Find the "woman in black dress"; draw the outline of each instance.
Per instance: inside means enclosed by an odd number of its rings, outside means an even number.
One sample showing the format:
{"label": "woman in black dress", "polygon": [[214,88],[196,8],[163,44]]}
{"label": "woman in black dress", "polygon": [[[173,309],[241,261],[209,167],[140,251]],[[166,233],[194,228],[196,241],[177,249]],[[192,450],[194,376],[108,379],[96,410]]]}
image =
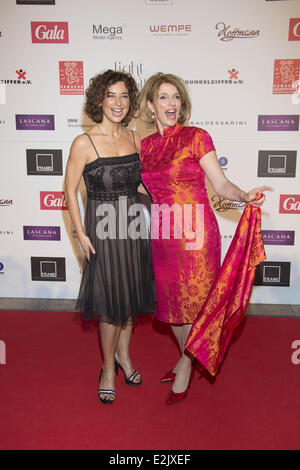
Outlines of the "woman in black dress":
{"label": "woman in black dress", "polygon": [[[119,365],[123,370],[125,382],[129,385],[140,385],[142,381],[140,374],[135,371],[130,359],[129,349],[133,323],[138,313],[153,313],[155,297],[151,258],[151,247],[147,221],[138,192],[146,193],[141,184],[139,155],[140,141],[138,134],[126,128],[138,107],[138,91],[134,80],[130,74],[109,70],[92,78],[86,93],[85,113],[96,123],[87,133],[79,135],[72,144],[66,171],[66,191],[70,215],[85,257],[85,261],[76,309],[83,313],[86,319],[99,319],[103,362],[99,380],[98,396],[101,402],[111,405],[116,395],[114,381]],[[87,205],[85,215],[85,230],[82,224],[77,197],[77,192],[81,176],[83,176],[87,191]]]}

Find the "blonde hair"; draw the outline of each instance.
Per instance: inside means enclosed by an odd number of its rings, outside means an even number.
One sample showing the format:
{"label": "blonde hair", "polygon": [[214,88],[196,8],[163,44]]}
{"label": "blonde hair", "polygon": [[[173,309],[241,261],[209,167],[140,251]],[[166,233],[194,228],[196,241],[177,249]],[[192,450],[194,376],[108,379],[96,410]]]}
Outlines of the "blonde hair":
{"label": "blonde hair", "polygon": [[183,80],[175,75],[171,74],[164,74],[159,72],[148,79],[143,88],[141,92],[140,103],[140,110],[139,117],[144,121],[149,124],[155,123],[155,118],[152,113],[147,103],[149,100],[152,104],[156,98],[158,94],[159,87],[164,83],[169,83],[175,86],[179,93],[181,100],[181,108],[180,115],[178,120],[179,124],[183,124],[188,121],[191,115],[191,104],[188,92]]}

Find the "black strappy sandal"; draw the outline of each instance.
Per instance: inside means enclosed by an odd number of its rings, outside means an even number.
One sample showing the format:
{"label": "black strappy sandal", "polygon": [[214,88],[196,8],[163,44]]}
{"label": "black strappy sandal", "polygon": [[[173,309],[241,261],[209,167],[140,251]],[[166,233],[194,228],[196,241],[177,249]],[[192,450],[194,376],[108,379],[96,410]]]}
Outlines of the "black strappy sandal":
{"label": "black strappy sandal", "polygon": [[124,376],[125,383],[128,385],[135,386],[141,385],[142,381],[141,377],[139,382],[134,382],[134,378],[135,379],[137,375],[140,375],[139,372],[135,371],[127,378],[124,370],[122,366],[118,362],[115,357],[114,362],[115,360],[115,365],[116,375],[118,375],[118,367],[120,367],[122,369]]}
{"label": "black strappy sandal", "polygon": [[[112,404],[114,401],[116,395],[116,391],[115,390],[111,390],[101,389],[99,387],[98,392],[98,397],[100,401],[104,404]],[[113,399],[103,398],[100,397],[101,394],[111,395],[114,397]],[[99,384],[101,379],[101,378],[103,370],[104,369],[101,369],[99,379]]]}

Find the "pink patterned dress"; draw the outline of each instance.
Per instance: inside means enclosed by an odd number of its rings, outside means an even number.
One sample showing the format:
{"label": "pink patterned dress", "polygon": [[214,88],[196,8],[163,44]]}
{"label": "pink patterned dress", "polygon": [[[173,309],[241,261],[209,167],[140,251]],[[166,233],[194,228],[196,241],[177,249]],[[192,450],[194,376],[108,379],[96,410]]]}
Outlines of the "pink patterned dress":
{"label": "pink patterned dress", "polygon": [[[220,257],[221,247],[219,230],[216,218],[210,206],[205,184],[205,174],[200,166],[199,161],[204,155],[215,149],[210,135],[202,129],[195,127],[188,127],[177,124],[164,130],[163,135],[157,133],[143,139],[141,150],[142,172],[142,181],[152,197],[152,251],[157,300],[155,314],[156,318],[163,322],[175,324],[193,323],[204,303],[220,268]],[[182,236],[178,237],[178,223],[181,219],[169,212],[170,216],[170,236],[166,237],[164,230],[165,216],[160,213],[158,208],[175,206],[183,214],[180,229]],[[202,241],[196,247],[187,249],[195,231],[197,207],[201,208],[202,220]],[[192,207],[192,213],[186,229],[185,210],[187,206]]]}

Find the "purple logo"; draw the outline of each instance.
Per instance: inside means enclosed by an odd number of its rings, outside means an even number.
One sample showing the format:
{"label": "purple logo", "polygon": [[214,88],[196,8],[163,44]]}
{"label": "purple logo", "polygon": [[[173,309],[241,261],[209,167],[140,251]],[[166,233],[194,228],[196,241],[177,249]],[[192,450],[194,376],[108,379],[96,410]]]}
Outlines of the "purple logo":
{"label": "purple logo", "polygon": [[40,240],[53,241],[57,241],[61,240],[60,231],[60,227],[56,226],[23,226],[24,240]]}
{"label": "purple logo", "polygon": [[299,115],[258,115],[258,131],[299,131]]}
{"label": "purple logo", "polygon": [[294,238],[295,232],[293,231],[288,231],[282,230],[284,231],[268,230],[263,230],[261,231],[262,235],[262,239],[264,244],[267,245],[294,245]]}
{"label": "purple logo", "polygon": [[55,128],[54,119],[54,115],[20,115],[16,114],[16,129],[19,130],[54,130]]}

